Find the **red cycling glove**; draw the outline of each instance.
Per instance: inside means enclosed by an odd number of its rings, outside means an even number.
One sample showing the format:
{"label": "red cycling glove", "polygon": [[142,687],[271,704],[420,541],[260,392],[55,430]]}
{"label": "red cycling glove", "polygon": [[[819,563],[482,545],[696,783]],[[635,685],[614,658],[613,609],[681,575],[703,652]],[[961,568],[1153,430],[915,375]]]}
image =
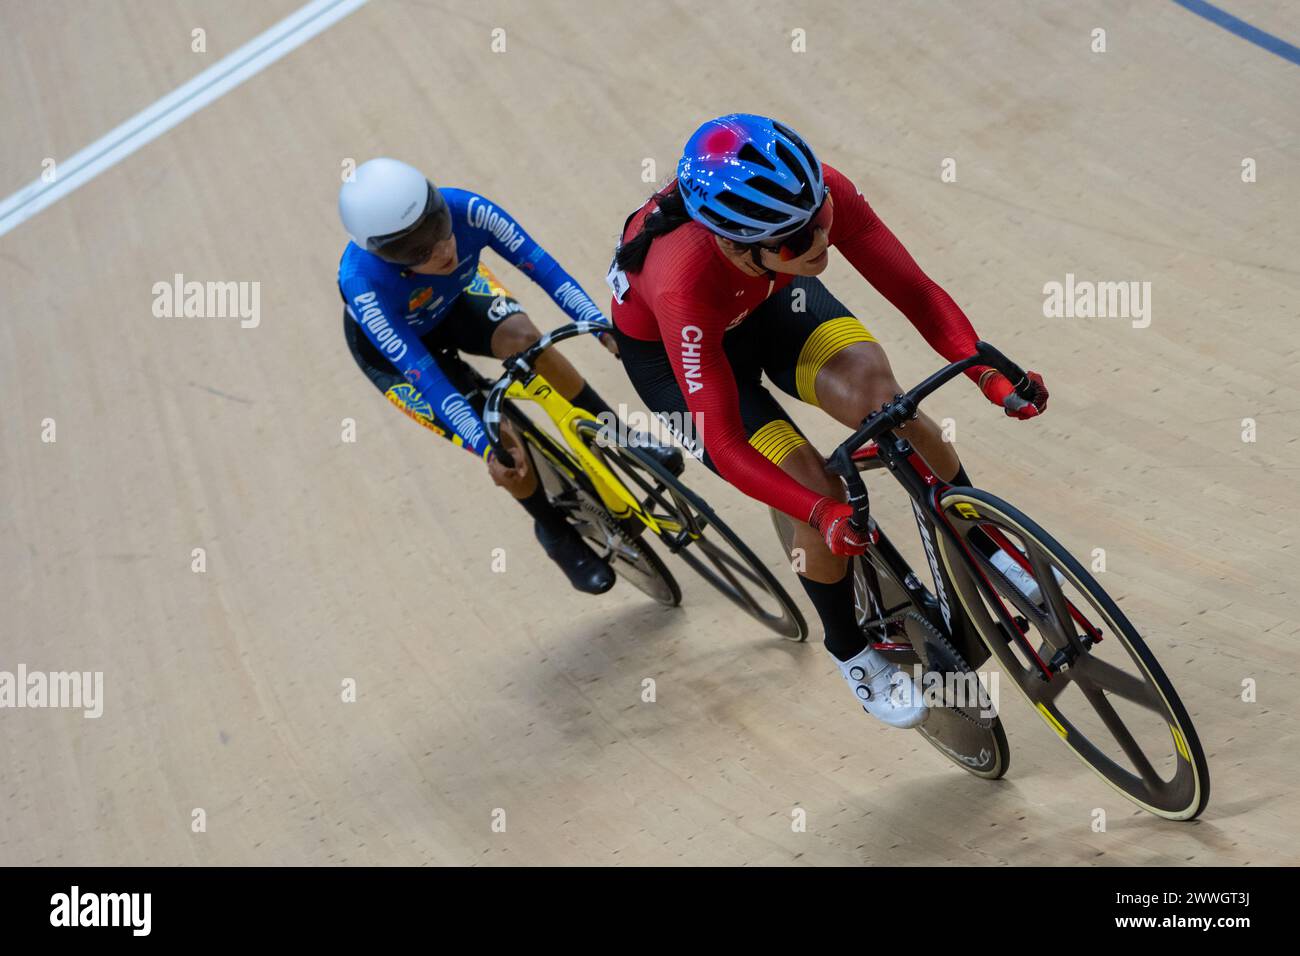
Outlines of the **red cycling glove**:
{"label": "red cycling glove", "polygon": [[870,544],[869,532],[859,531],[852,526],[849,519],[854,515],[851,506],[828,497],[822,497],[812,511],[809,523],[818,530],[833,554],[846,557],[863,554]]}
{"label": "red cycling glove", "polygon": [[1002,406],[1008,416],[1024,420],[1037,416],[1045,411],[1049,394],[1040,374],[1032,371],[1026,373],[1035,391],[1034,398],[1026,400],[1017,395],[1011,382],[1000,372],[990,369],[981,376],[980,389],[992,403]]}

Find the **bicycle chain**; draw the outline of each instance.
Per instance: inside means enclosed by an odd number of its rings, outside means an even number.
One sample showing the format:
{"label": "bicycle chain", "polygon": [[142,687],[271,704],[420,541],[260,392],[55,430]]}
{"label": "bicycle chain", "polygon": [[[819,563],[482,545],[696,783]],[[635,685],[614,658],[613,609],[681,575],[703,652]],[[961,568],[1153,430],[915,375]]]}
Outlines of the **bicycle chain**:
{"label": "bicycle chain", "polygon": [[[925,637],[920,648],[913,642],[913,647],[922,659],[927,671],[937,671],[943,673],[972,673],[971,669],[959,652],[935,626],[915,609],[909,609],[886,620],[885,625],[897,620],[904,622],[904,633],[906,633],[907,622],[912,622],[922,629]],[[988,729],[992,724],[992,718],[981,717],[968,713],[964,708],[956,706],[946,706],[945,710],[956,713],[972,724],[982,729]],[[938,662],[930,659],[930,650],[924,646],[931,643],[949,660]]]}
{"label": "bicycle chain", "polygon": [[[638,555],[642,553],[637,543],[626,531],[613,520],[607,509],[591,500],[586,493],[579,491],[577,509],[585,515],[608,536],[616,538],[625,546],[621,553],[626,560],[630,553]],[[616,551],[607,540],[604,546],[610,549],[609,560],[615,556]]]}

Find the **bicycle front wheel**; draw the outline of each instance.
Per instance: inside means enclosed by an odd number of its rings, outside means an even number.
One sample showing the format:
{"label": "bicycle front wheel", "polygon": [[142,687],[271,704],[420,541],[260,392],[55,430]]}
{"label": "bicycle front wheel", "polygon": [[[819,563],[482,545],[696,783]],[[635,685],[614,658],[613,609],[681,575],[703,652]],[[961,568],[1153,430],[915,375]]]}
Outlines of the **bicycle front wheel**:
{"label": "bicycle front wheel", "polygon": [[804,641],[808,635],[807,625],[795,602],[753,551],[719,518],[706,502],[637,447],[617,443],[604,435],[597,421],[578,422],[577,432],[636,496],[645,512],[655,520],[660,540],[721,594],[767,628],[791,640]]}
{"label": "bicycle front wheel", "polygon": [[1189,820],[1201,813],[1209,800],[1209,767],[1192,722],[1174,687],[1141,636],[1113,600],[1078,562],[1037,524],[1001,499],[972,488],[950,488],[939,497],[940,512],[963,546],[940,534],[940,553],[966,613],[1008,677],[1061,740],[1099,776],[1128,799],[1152,813],[1173,820]]}
{"label": "bicycle front wheel", "polygon": [[521,432],[550,503],[564,513],[570,523],[604,561],[609,563],[617,575],[657,602],[668,607],[679,606],[681,599],[681,591],[676,579],[650,545],[638,535],[633,535],[605,508],[576,460],[546,435],[535,428],[528,418],[508,403],[506,410],[511,420]]}

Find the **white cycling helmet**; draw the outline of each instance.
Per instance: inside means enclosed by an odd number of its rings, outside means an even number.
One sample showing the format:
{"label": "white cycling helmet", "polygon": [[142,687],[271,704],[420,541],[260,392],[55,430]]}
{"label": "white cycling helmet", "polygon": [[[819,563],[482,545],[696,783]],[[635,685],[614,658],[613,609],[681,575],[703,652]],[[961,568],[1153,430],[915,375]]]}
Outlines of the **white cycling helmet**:
{"label": "white cycling helmet", "polygon": [[421,172],[408,164],[391,158],[376,158],[363,163],[356,169],[353,179],[344,183],[340,189],[338,203],[340,218],[350,238],[359,246],[388,260],[402,264],[417,264],[428,259],[433,246],[451,235],[450,212],[441,194]]}

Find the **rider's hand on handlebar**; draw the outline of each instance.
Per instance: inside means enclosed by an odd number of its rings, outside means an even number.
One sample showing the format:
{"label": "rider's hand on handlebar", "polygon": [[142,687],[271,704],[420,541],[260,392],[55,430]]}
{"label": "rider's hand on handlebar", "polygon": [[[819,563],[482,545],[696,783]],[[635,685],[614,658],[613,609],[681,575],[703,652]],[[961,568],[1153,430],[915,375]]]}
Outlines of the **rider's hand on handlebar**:
{"label": "rider's hand on handlebar", "polygon": [[819,531],[833,555],[848,557],[864,553],[871,542],[869,533],[855,529],[850,522],[853,512],[852,506],[824,496],[814,508],[809,523]]}
{"label": "rider's hand on handlebar", "polygon": [[523,478],[525,473],[525,467],[524,462],[519,455],[511,454],[516,464],[512,467],[507,467],[496,454],[496,450],[494,449],[488,454],[487,465],[491,478],[496,485],[504,487]]}
{"label": "rider's hand on handlebar", "polygon": [[1026,373],[1036,393],[1031,400],[1022,399],[1015,391],[1011,382],[1001,372],[991,369],[983,374],[980,385],[981,390],[992,403],[1002,406],[1008,416],[1024,420],[1042,414],[1046,409],[1049,393],[1040,374],[1032,371]]}
{"label": "rider's hand on handlebar", "polygon": [[507,467],[498,456],[496,447],[488,452],[487,465],[493,483],[501,487],[508,487],[526,477],[528,457],[513,429],[507,425],[500,430],[500,445],[514,462],[513,466]]}
{"label": "rider's hand on handlebar", "polygon": [[601,344],[617,359],[621,359],[616,339],[610,332],[601,332],[598,337]]}

